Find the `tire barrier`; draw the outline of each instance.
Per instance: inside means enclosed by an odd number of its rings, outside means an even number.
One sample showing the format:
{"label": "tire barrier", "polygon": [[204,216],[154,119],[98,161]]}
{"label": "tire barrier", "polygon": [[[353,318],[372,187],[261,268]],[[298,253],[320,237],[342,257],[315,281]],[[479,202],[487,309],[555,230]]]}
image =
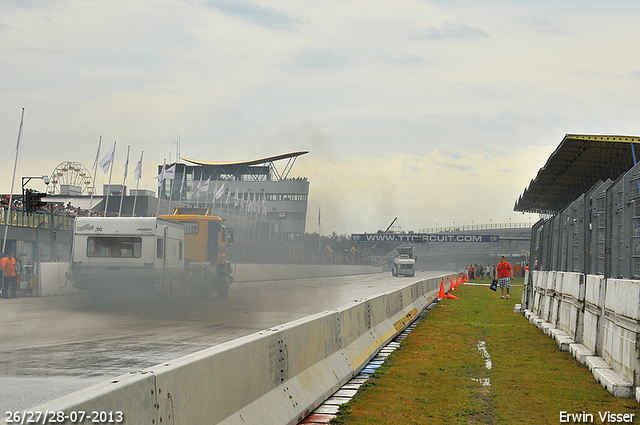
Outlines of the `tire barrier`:
{"label": "tire barrier", "polygon": [[59,412],[61,416],[95,412],[120,416],[125,424],[225,424],[295,424],[305,417],[346,382],[357,374],[379,350],[407,327],[438,295],[442,276],[419,281],[374,297],[358,300],[339,308],[314,315],[225,343],[138,372],[134,372],[35,407],[30,412]]}

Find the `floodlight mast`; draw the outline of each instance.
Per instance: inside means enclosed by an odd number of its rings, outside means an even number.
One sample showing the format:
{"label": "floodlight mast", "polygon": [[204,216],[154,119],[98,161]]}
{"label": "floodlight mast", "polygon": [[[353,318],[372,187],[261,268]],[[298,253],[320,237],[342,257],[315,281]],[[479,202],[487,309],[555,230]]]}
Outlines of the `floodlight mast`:
{"label": "floodlight mast", "polygon": [[8,232],[9,220],[12,216],[11,214],[12,202],[12,197],[14,186],[18,158],[19,150],[19,146],[22,132],[24,117],[24,108],[22,108],[21,117],[17,140],[15,152],[15,157],[13,173],[12,181],[11,186],[11,191],[9,197],[8,214],[5,219],[5,229],[3,241],[2,246],[2,252],[5,252],[7,236]]}

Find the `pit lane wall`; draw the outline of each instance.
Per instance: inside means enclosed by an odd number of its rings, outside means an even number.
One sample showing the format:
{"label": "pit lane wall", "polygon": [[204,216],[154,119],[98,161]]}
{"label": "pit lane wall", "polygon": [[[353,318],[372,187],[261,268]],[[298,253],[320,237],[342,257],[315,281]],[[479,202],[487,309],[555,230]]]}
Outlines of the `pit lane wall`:
{"label": "pit lane wall", "polygon": [[[363,265],[292,265],[234,264],[234,282],[247,282],[258,281],[324,277],[330,277],[367,274],[382,273],[382,267],[378,267]],[[37,276],[37,290],[31,294],[41,296],[64,295],[81,292],[81,290],[74,287],[72,282],[66,280],[66,273],[69,267],[68,263],[58,263],[54,262],[48,263],[42,262],[39,266],[40,272]]]}
{"label": "pit lane wall", "polygon": [[437,299],[441,281],[441,277],[422,280],[377,296],[356,301],[337,309],[321,313],[232,341],[138,372],[134,372],[33,408],[33,412],[62,412],[71,416],[76,412],[95,412],[99,415],[119,414],[126,424],[295,424],[360,371],[379,350],[410,324],[428,304]]}
{"label": "pit lane wall", "polygon": [[599,382],[615,395],[630,398],[635,397],[640,403],[640,280],[608,279],[598,275],[585,275],[581,273],[553,271],[533,271],[530,277],[528,271],[525,280],[522,303],[525,315],[529,317],[530,322],[540,327],[557,341],[560,348],[571,352],[578,361],[586,364]]}

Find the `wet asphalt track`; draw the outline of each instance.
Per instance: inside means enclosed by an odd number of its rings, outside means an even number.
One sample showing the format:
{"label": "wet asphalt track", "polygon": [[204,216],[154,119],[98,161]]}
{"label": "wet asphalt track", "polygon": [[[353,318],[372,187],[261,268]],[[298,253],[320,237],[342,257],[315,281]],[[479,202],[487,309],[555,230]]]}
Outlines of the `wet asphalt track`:
{"label": "wet asphalt track", "polygon": [[0,299],[0,412],[26,409],[117,376],[142,369],[231,340],[400,287],[420,279],[444,274],[442,272],[418,272],[415,278],[393,278],[389,273],[331,278],[297,279],[283,281],[239,282],[232,284],[228,299],[174,299],[169,305],[139,302],[96,308],[92,306],[87,294],[35,298]]}

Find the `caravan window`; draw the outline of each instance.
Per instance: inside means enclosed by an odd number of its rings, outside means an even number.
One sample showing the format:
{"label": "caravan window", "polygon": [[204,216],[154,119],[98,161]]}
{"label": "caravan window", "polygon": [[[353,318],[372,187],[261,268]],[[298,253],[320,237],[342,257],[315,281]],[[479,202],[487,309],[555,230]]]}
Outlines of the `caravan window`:
{"label": "caravan window", "polygon": [[141,258],[141,247],[142,245],[140,237],[111,237],[98,236],[94,237],[89,237],[87,243],[87,257],[124,258]]}

